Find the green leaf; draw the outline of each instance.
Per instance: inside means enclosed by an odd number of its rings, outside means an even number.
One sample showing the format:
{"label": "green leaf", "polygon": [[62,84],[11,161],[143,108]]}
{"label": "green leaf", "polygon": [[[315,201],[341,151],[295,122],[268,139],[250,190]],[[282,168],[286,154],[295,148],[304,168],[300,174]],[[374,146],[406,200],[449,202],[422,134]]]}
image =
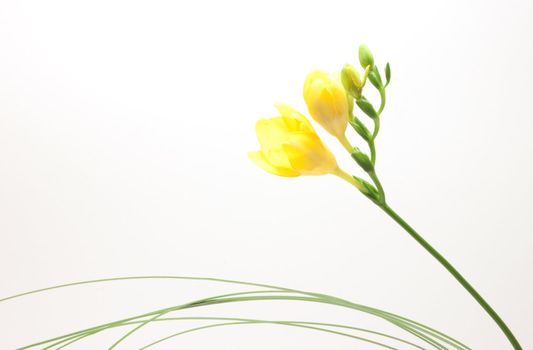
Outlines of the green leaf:
{"label": "green leaf", "polygon": [[349,121],[351,125],[354,129],[365,141],[369,141],[371,137],[370,131],[367,128],[359,119],[355,118]]}
{"label": "green leaf", "polygon": [[374,119],[378,116],[376,111],[372,105],[369,101],[363,98],[360,99],[356,101],[356,103],[363,112],[371,118]]}
{"label": "green leaf", "polygon": [[385,69],[386,81],[386,85],[388,85],[390,83],[391,75],[390,65],[391,64],[387,63]]}
{"label": "green leaf", "polygon": [[373,85],[378,89],[381,89],[383,86],[382,80],[378,69],[377,66],[373,66],[368,76],[368,78],[372,84]]}

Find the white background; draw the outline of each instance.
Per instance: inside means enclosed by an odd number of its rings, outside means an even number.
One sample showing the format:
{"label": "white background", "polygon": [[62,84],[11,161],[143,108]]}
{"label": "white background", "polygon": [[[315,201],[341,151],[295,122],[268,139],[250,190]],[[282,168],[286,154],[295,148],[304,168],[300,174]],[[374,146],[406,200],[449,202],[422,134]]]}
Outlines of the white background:
{"label": "white background", "polygon": [[[452,261],[500,313],[526,349],[533,347],[533,282],[532,153],[533,3],[529,1],[227,1],[1,1],[0,9],[0,297],[69,281],[128,275],[183,275],[220,277],[268,283],[328,293],[411,317],[461,339],[476,349],[510,349],[504,337],[475,301],[406,233],[352,188],[332,176],[289,179],[272,176],[251,165],[245,153],[257,148],[253,127],[258,118],[274,116],[273,102],[286,102],[305,112],[301,91],[306,73],[315,68],[338,70],[345,62],[357,63],[357,46],[363,41],[371,47],[379,66],[390,60],[393,76],[378,142],[378,167],[391,205]],[[222,288],[214,284],[144,281],[81,287],[0,303],[0,348],[9,349],[48,337],[177,303],[187,292],[194,297],[219,293]],[[176,339],[159,348],[183,345],[190,349],[353,348],[357,343],[329,335],[270,327],[208,331]],[[295,310],[315,320],[345,317],[329,309],[301,309]],[[355,173],[357,169],[329,135],[318,130],[346,168]],[[250,311],[250,306],[237,305],[217,313],[236,317]],[[154,326],[135,337],[141,344],[153,339],[159,328]],[[277,319],[287,305],[277,303],[261,309]],[[103,348],[121,332],[99,343],[80,344],[80,349]],[[366,325],[357,314],[349,314],[348,323]]]}

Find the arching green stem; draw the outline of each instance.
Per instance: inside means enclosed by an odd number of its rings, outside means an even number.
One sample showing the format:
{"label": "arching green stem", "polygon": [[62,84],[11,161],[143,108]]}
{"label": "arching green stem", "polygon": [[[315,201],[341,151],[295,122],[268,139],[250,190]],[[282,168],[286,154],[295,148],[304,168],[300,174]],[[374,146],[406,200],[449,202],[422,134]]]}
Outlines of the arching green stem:
{"label": "arching green stem", "polygon": [[515,350],[522,350],[522,348],[518,341],[510,329],[496,312],[488,303],[477,291],[458,271],[450,262],[431,245],[417,232],[400,216],[386,204],[385,204],[380,206],[381,209],[395,221],[428,252],[463,286],[496,323],[505,335]]}

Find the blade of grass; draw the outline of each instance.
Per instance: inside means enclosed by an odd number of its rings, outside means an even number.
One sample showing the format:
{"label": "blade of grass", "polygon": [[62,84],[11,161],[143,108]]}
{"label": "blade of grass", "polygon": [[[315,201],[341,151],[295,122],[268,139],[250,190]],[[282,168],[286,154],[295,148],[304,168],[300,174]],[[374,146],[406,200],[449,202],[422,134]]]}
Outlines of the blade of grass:
{"label": "blade of grass", "polygon": [[[274,292],[278,291],[312,296],[320,300],[306,300],[313,301],[324,302],[335,305],[348,307],[380,317],[396,325],[400,324],[407,325],[411,328],[415,328],[422,332],[426,332],[435,337],[442,336],[441,340],[454,345],[458,348],[471,350],[467,346],[452,338],[427,326],[404,317],[385,311],[354,303],[335,297],[323,294],[307,292],[298,290],[264,284],[246,282],[223,279],[204,277],[170,276],[133,276],[131,277],[123,277],[99,279],[87,281],[83,281],[59,285],[35,290],[0,299],[1,302],[32,294],[39,293],[55,289],[80,285],[123,280],[158,279],[168,279],[187,280],[208,281],[260,287],[274,289],[271,291],[262,291],[265,292]],[[158,314],[162,309],[153,312],[99,326],[68,334],[61,337],[52,338],[47,341],[36,343],[29,346],[30,347],[60,339],[92,330],[104,327],[108,325]],[[174,311],[180,309],[180,307],[171,307],[163,310],[171,309],[170,311]],[[237,295],[242,293],[234,293]],[[188,306],[196,306],[192,304]],[[23,350],[29,347],[24,347]]]}

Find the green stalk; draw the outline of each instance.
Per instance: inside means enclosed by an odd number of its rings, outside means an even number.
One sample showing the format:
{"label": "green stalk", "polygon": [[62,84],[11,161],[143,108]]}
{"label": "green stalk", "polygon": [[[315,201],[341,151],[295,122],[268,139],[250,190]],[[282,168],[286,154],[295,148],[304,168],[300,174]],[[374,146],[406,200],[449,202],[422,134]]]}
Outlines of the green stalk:
{"label": "green stalk", "polygon": [[382,115],[381,114],[384,109],[386,102],[386,92],[385,87],[383,87],[379,89],[379,92],[381,101],[380,106],[378,111],[378,115]]}
{"label": "green stalk", "polygon": [[374,120],[374,130],[372,134],[371,138],[368,142],[369,147],[371,155],[371,163],[375,166],[377,154],[376,155],[375,140],[379,132],[380,128],[380,118],[385,106],[386,102],[386,94],[385,89],[383,86],[379,91],[381,101],[380,106],[377,112],[377,116]]}
{"label": "green stalk", "polygon": [[380,181],[375,172],[376,171],[370,171],[368,173],[370,177],[376,186],[379,193],[379,199],[380,203],[385,203],[386,201],[384,189]]}
{"label": "green stalk", "polygon": [[[377,205],[388,215],[395,221],[408,233],[425,249],[451,273],[454,277],[470,294],[489,315],[503,332],[515,350],[523,350],[518,341],[509,328],[502,319],[488,303],[462,275],[455,268],[452,264],[448,261],[418,233],[400,216],[388,206],[385,199],[385,195],[383,187],[375,171],[367,171],[368,175],[370,176],[379,193],[379,201],[372,200]],[[380,116],[384,109],[386,102],[386,96],[385,87],[378,88],[381,101],[380,106],[374,119],[374,129],[371,138],[367,141],[370,150],[372,166],[376,164],[376,155],[375,140],[379,132],[380,126]]]}
{"label": "green stalk", "polygon": [[503,332],[515,350],[522,350],[522,348],[518,341],[509,328],[502,319],[488,303],[476,290],[457,270],[450,262],[446,259],[417,232],[400,216],[386,204],[378,205],[378,206],[397,223],[444,267],[447,271],[451,273],[456,280],[463,286],[496,323]]}

